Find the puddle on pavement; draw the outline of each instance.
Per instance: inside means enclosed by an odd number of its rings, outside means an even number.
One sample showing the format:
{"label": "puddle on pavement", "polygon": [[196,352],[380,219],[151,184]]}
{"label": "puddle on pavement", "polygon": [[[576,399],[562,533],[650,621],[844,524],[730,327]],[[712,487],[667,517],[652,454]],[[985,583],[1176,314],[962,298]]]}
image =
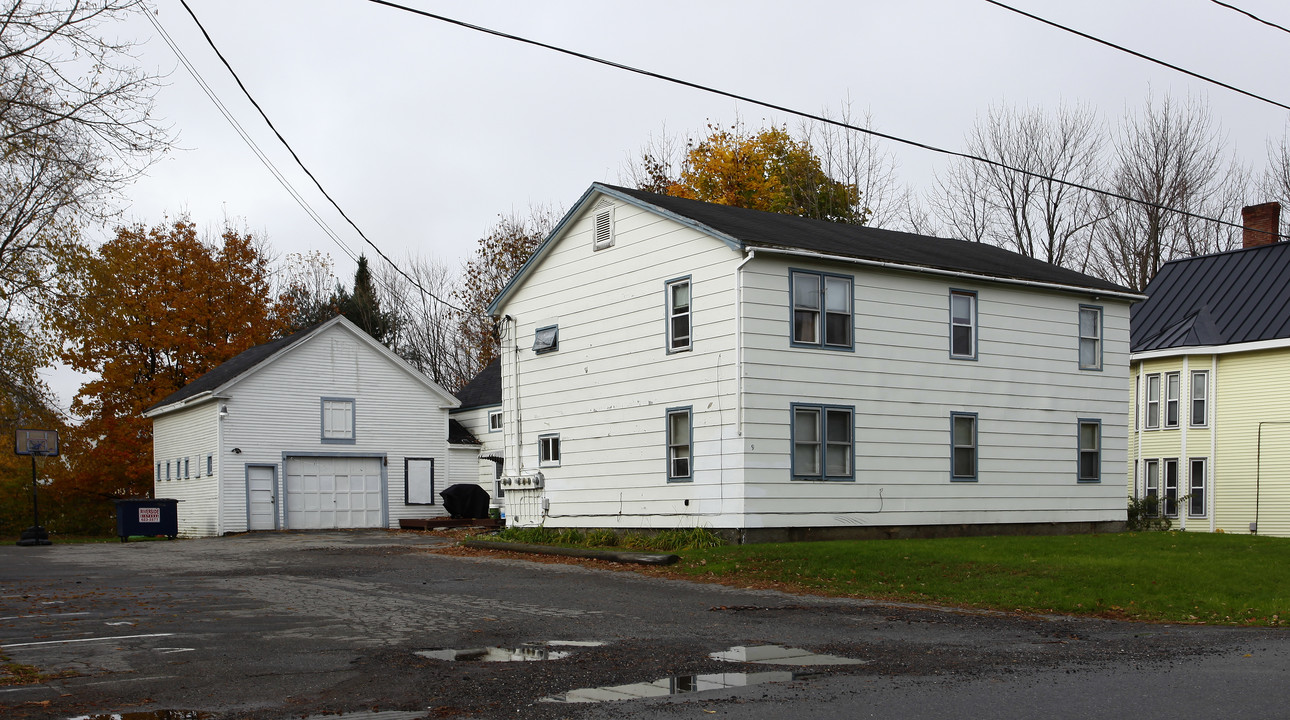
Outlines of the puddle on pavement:
{"label": "puddle on pavement", "polygon": [[488,647],[464,649],[444,649],[416,651],[416,655],[430,659],[459,662],[520,662],[558,660],[569,656],[579,648],[602,646],[606,643],[594,641],[546,641],[544,642],[527,643],[514,647]]}
{"label": "puddle on pavement", "polygon": [[762,646],[737,646],[723,652],[716,652],[709,655],[711,659],[722,661],[747,663],[803,666],[824,665],[852,665],[865,664],[869,661],[830,655],[817,654],[804,650],[773,645]]}
{"label": "puddle on pavement", "polygon": [[[661,697],[741,687],[766,683],[785,682],[813,677],[816,673],[809,672],[770,671],[755,673],[735,673],[701,674],[669,677],[651,682],[577,689],[560,695],[542,698],[542,702],[563,703],[588,703]],[[736,646],[722,652],[711,653],[709,657],[714,660],[752,664],[766,664],[808,666],[828,666],[864,664],[869,661],[837,656],[812,653],[805,650],[774,645],[758,646]]]}
{"label": "puddle on pavement", "polygon": [[755,673],[736,673],[702,674],[668,677],[653,682],[578,689],[560,695],[542,698],[541,702],[560,703],[591,703],[661,697],[743,687],[765,683],[786,682],[810,677],[814,673],[805,673],[780,671]]}
{"label": "puddle on pavement", "polygon": [[184,710],[155,710],[153,711],[135,711],[119,713],[107,713],[76,716],[67,720],[204,720],[213,717],[212,713],[202,711]]}

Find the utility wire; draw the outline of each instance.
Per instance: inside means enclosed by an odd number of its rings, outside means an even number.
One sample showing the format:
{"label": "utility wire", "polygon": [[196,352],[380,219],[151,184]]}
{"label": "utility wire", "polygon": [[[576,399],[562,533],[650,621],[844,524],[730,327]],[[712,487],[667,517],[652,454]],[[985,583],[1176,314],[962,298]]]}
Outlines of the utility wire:
{"label": "utility wire", "polygon": [[409,282],[422,293],[449,308],[466,315],[474,315],[467,311],[438,297],[400,267],[379,248],[345,212],[304,163],[296,152],[271,121],[263,109],[251,94],[231,65],[219,49],[186,0],[179,0],[201,32],[207,42],[233,77],[239,87],[295,161],[329,202],[346,221],[375,252]]}
{"label": "utility wire", "polygon": [[1247,16],[1247,17],[1263,24],[1290,34],[1290,29],[1272,22],[1263,19],[1245,10],[1230,4],[1216,0],[1210,0],[1215,4]]}
{"label": "utility wire", "polygon": [[290,183],[228,109],[149,9],[145,7],[144,14],[191,76],[245,143],[261,162],[323,232],[333,240],[351,260],[356,260],[357,256],[327,224]]}
{"label": "utility wire", "polygon": [[[371,3],[388,7],[481,33],[541,48],[598,64],[789,114],[940,154],[986,164],[1002,169],[1126,202],[1175,213],[1179,215],[1237,229],[1244,229],[1243,225],[1222,220],[1062,179],[1012,166],[1003,162],[948,149],[853,125],[840,121],[682,79],[497,30],[384,0],[366,0]],[[1277,238],[1290,238],[1277,234]]]}
{"label": "utility wire", "polygon": [[996,0],[985,0],[985,2],[1053,27],[1134,56],[1147,61],[1176,71],[1200,80],[1275,106],[1290,111],[1290,105],[1285,104],[1189,70],[1071,28],[1010,6]]}

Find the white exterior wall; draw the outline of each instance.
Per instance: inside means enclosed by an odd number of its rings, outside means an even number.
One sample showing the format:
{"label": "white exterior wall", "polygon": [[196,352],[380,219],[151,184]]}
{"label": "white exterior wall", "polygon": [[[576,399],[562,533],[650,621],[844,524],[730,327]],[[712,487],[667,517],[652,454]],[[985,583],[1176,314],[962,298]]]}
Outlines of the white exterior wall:
{"label": "white exterior wall", "polygon": [[[1123,521],[1127,441],[1128,303],[999,284],[764,255],[745,267],[745,414],[743,432],[748,446],[747,527]],[[853,276],[855,352],[790,347],[789,268]],[[854,406],[855,481],[791,480],[791,403]],[[951,359],[949,347],[949,298],[951,289],[977,292],[978,335],[976,360]],[[951,481],[950,412],[978,413],[978,480]],[[1078,369],[1078,311],[1081,303],[1103,307],[1105,353],[1101,372]],[[1077,483],[1077,420],[1098,418],[1102,424],[1101,483]]]}
{"label": "white exterior wall", "polygon": [[[730,433],[735,415],[735,273],[741,255],[717,240],[672,221],[617,202],[614,246],[593,251],[594,209],[572,221],[563,238],[526,277],[522,288],[501,311],[515,320],[504,327],[502,363],[506,474],[511,479],[543,472],[549,504],[547,526],[653,527],[730,526],[736,522],[740,454]],[[677,406],[692,406],[694,466],[692,482],[666,481],[666,409]],[[693,350],[671,354],[665,351],[665,282],[685,276],[691,277]],[[507,487],[506,508],[509,523],[525,525],[542,522],[538,492],[517,490]],[[549,433],[561,435],[561,467],[538,468],[537,437]],[[558,351],[537,355],[532,350],[536,328],[559,325]]]}
{"label": "white exterior wall", "polygon": [[484,456],[504,454],[503,432],[499,430],[490,432],[488,425],[489,412],[501,410],[502,405],[498,405],[477,407],[452,412],[449,417],[457,421],[482,443],[476,450],[468,468],[463,461],[460,474],[454,474],[454,481],[467,482],[476,482],[490,494],[492,507],[501,506],[501,500],[495,496],[494,486],[495,474],[495,464],[490,460],[481,460]]}
{"label": "white exterior wall", "polygon": [[[218,402],[208,401],[156,418],[153,429],[153,459],[154,497],[180,500],[177,506],[178,530],[182,537],[201,537],[219,534],[217,513],[219,486],[216,479],[219,475],[218,423]],[[190,471],[188,477],[182,477],[182,460],[188,458]],[[212,455],[212,474],[206,472],[206,455]],[[171,465],[170,480],[166,479],[166,465]],[[180,467],[178,478],[174,469],[177,460]],[[162,467],[159,479],[157,469],[159,462]]]}
{"label": "white exterior wall", "polygon": [[[387,527],[397,527],[399,519],[442,516],[437,494],[448,480],[447,411],[436,394],[338,323],[311,337],[275,360],[264,363],[226,390],[223,398],[196,408],[154,418],[155,451],[158,462],[173,448],[192,443],[215,451],[220,504],[214,508],[216,492],[209,488],[189,499],[159,487],[158,495],[190,500],[178,506],[182,531],[205,536],[247,530],[246,474],[248,465],[272,465],[276,471],[278,525],[287,529],[284,456],[383,456]],[[353,398],[356,409],[354,444],[334,444],[321,442],[321,397]],[[406,505],[404,501],[404,458],[434,457],[436,505]],[[200,428],[188,417],[206,409]],[[217,419],[220,405],[228,407],[228,417]],[[222,432],[222,448],[213,445]]]}

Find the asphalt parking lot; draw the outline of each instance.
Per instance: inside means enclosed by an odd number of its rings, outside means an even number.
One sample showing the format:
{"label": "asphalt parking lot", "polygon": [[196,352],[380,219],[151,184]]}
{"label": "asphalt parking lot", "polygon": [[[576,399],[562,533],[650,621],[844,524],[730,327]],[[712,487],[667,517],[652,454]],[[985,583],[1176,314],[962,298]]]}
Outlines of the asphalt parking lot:
{"label": "asphalt parking lot", "polygon": [[127,720],[278,719],[334,715],[385,720],[450,717],[816,717],[1171,717],[1177,715],[1283,717],[1290,666],[1290,644],[1284,631],[1133,624],[1059,617],[1027,617],[810,597],[653,578],[613,569],[436,554],[444,541],[413,533],[357,531],[324,533],[267,533],[201,540],[0,549],[0,655],[42,672],[41,682],[0,687],[0,714],[7,718],[123,717]]}

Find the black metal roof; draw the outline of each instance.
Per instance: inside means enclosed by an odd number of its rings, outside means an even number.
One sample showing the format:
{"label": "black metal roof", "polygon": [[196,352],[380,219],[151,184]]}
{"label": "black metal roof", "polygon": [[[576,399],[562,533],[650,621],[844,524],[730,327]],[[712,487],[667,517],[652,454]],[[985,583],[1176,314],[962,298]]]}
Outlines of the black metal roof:
{"label": "black metal roof", "polygon": [[1181,347],[1218,345],[1290,338],[1290,241],[1166,263],[1145,290],[1149,298],[1131,307],[1131,352],[1140,352]]}
{"label": "black metal roof", "polygon": [[462,445],[483,445],[476,437],[457,420],[450,419],[448,429],[448,440],[449,444]]}
{"label": "black metal roof", "polygon": [[462,405],[454,411],[460,411],[485,406],[498,405],[502,404],[502,397],[500,359],[494,359],[455,395]]}
{"label": "black metal roof", "polygon": [[1132,294],[1132,290],[1114,283],[1028,257],[988,244],[936,237],[766,212],[679,198],[616,186],[600,185],[605,188],[694,221],[735,239],[745,246],[804,250],[852,258],[953,271],[961,271],[982,276],[1029,281]]}
{"label": "black metal roof", "polygon": [[208,391],[212,391],[256,366],[279,351],[303,339],[331,320],[328,320],[301,330],[291,335],[252,347],[233,357],[147,408],[144,412],[150,412],[155,409],[181,401]]}

